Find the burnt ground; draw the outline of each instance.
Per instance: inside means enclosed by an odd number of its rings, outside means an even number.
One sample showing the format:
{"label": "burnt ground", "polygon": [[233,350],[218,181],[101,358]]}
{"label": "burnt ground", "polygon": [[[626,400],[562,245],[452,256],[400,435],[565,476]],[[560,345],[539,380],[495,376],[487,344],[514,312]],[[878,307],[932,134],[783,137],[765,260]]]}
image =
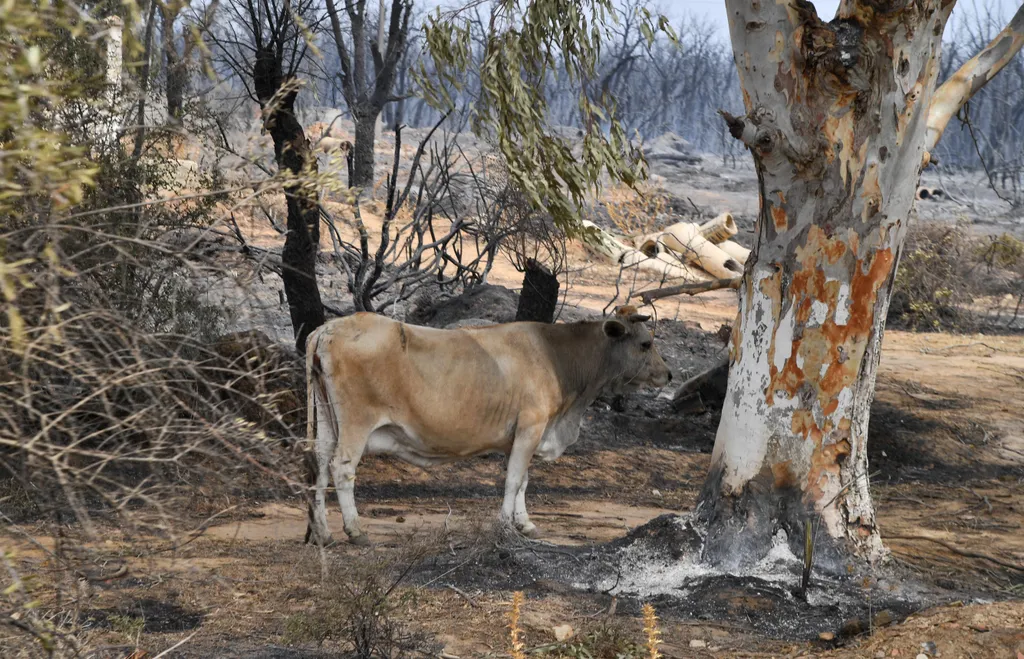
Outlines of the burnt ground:
{"label": "burnt ground", "polygon": [[[714,409],[695,415],[676,414],[666,400],[647,393],[597,401],[584,420],[580,441],[556,462],[533,464],[528,502],[542,535],[540,544],[498,534],[491,524],[501,501],[502,459],[480,458],[424,470],[384,457],[365,458],[357,475],[357,500],[375,547],[366,550],[342,543],[322,555],[301,543],[306,520],[301,501],[252,494],[211,501],[182,512],[183,525],[198,526],[211,512],[236,504],[205,535],[169,553],[141,556],[125,530],[113,529],[97,552],[108,562],[128,566],[125,575],[96,585],[83,599],[79,617],[82,632],[96,644],[140,646],[154,653],[189,638],[171,657],[325,657],[345,654],[344,628],[328,603],[352,600],[351,592],[321,581],[323,562],[356,584],[384,558],[396,571],[419,546],[421,555],[398,589],[391,619],[426,635],[421,650],[461,657],[505,656],[511,591],[526,592],[522,623],[524,642],[537,653],[574,654],[568,649],[552,650],[554,626],[570,623],[580,639],[643,638],[636,615],[641,602],[652,602],[660,616],[666,657],[769,656],[916,656],[924,643],[935,643],[942,656],[1007,657],[1024,648],[1024,575],[1018,567],[1024,558],[1024,442],[1018,369],[1024,368],[1024,339],[890,333],[887,337],[872,419],[870,453],[879,524],[894,560],[886,568],[837,580],[815,575],[806,601],[794,594],[794,556],[779,555],[759,574],[736,576],[698,569],[680,572],[695,547],[695,537],[675,520],[692,510],[706,473],[718,418]],[[660,319],[657,326],[658,347],[680,380],[714,364],[725,353],[714,324],[705,330],[691,322]],[[505,321],[515,295],[495,287],[476,300],[448,299],[426,323],[442,326],[466,317]],[[295,633],[298,622],[318,621],[336,633],[323,639]],[[19,559],[23,568],[42,558],[24,546]],[[340,516],[332,505],[329,522],[340,540]],[[38,528],[35,536],[45,543],[52,529]],[[671,593],[655,586],[679,584]]]}

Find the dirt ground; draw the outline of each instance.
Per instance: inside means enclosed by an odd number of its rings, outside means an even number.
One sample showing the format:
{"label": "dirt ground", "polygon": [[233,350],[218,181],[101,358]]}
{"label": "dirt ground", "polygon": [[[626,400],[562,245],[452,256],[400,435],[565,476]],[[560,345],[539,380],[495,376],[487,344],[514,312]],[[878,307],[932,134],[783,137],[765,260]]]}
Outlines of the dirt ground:
{"label": "dirt ground", "polygon": [[[727,619],[708,619],[699,609],[662,615],[662,652],[669,657],[821,656],[826,657],[1018,657],[1024,650],[1024,532],[1024,337],[887,333],[871,430],[871,461],[881,529],[896,564],[949,592],[949,601],[870,629],[821,628],[819,639],[771,638],[755,624],[773,603],[737,589],[717,594]],[[111,646],[110,657],[135,644],[120,627],[125,619],[144,620],[138,644],[153,653],[188,638],[170,657],[331,657],[340,647],[336,639],[320,644],[288,636],[295,619],[316,615],[322,565],[318,550],[302,544],[306,516],[299,499],[267,502],[249,499],[201,537],[174,552],[154,557],[130,557],[131,545],[114,530],[103,550],[127,566],[126,573],[95,588],[83,618],[93,640]],[[580,442],[555,463],[532,465],[529,502],[547,551],[608,543],[664,513],[691,511],[706,473],[716,420],[713,413],[691,416],[672,415],[665,401],[649,394],[631,397],[619,412],[599,400],[585,420]],[[393,616],[427,637],[424,648],[447,657],[504,656],[508,651],[507,625],[513,587],[527,591],[521,623],[527,648],[552,648],[555,626],[570,625],[578,638],[643,638],[635,607],[598,593],[577,593],[563,584],[531,581],[529,574],[510,575],[508,584],[470,582],[442,574],[439,578],[409,580],[399,589],[407,595]],[[365,550],[344,543],[329,551],[344,566],[366,565],[383,556],[399,556],[415,543],[433,543],[434,552],[486,528],[499,506],[503,464],[498,458],[481,458],[426,470],[382,457],[367,457],[359,468],[356,495],[375,547]],[[702,320],[660,322],[658,339],[672,369],[695,372],[714,361],[724,348],[712,332],[732,314],[725,294],[710,301],[678,300],[663,314]],[[342,538],[340,514],[333,508],[329,519],[336,538]],[[40,556],[19,542],[20,560],[30,564]],[[209,512],[190,514],[197,525]]]}
{"label": "dirt ground", "polygon": [[[353,575],[392,570],[422,547],[418,567],[389,595],[396,604],[388,616],[419,638],[418,651],[444,659],[509,656],[509,623],[513,589],[527,592],[519,623],[527,656],[615,657],[645,638],[636,603],[524,573],[505,559],[516,552],[578,556],[578,550],[615,541],[662,514],[692,511],[707,471],[717,423],[715,412],[680,416],[657,394],[637,394],[614,406],[600,399],[585,417],[580,441],[556,462],[532,464],[528,504],[544,543],[510,547],[488,527],[500,504],[503,460],[485,457],[424,470],[386,457],[366,457],[357,472],[356,496],[373,548],[359,548],[343,542],[324,553],[302,543],[306,520],[300,499],[266,501],[251,495],[181,511],[183,526],[199,526],[215,511],[234,506],[201,535],[173,551],[141,556],[125,532],[116,528],[93,550],[107,556],[116,576],[91,586],[82,583],[80,626],[96,657],[125,657],[138,647],[154,655],[181,642],[167,657],[338,657],[344,643],[328,631],[344,626],[325,603],[355,596],[323,577],[328,568]],[[886,334],[870,431],[870,462],[879,522],[896,574],[929,582],[939,594],[923,610],[894,612],[873,610],[869,583],[862,603],[868,617],[843,623],[804,621],[801,636],[767,633],[758,621],[776,615],[796,615],[755,591],[727,587],[688,609],[661,607],[661,651],[666,657],[947,657],[1024,659],[1024,336],[961,336],[890,331]],[[698,298],[671,297],[656,304],[658,346],[678,379],[699,373],[726,353],[716,330],[734,320],[735,293],[721,290]],[[581,250],[573,253],[565,319],[602,311],[616,292],[617,269],[586,260]],[[0,529],[2,544],[17,549],[12,560],[24,573],[46,571],[46,554],[21,537]],[[276,339],[291,334],[271,276],[257,320]],[[740,203],[738,214],[756,213],[756,201],[720,196],[734,187],[727,181],[703,186],[698,203]],[[496,288],[493,309],[469,305],[457,313],[499,320],[513,294]],[[497,265],[490,283],[517,290],[521,276],[506,263]],[[475,559],[511,565],[474,581]],[[327,277],[325,299],[343,299],[343,284]],[[53,546],[52,529],[29,529],[42,547]],[[343,539],[340,514],[334,505],[328,519],[336,539]],[[252,244],[270,244],[278,238],[253,226]],[[571,626],[574,640],[556,644],[556,627]],[[657,283],[638,280],[630,285],[638,290]],[[315,621],[329,632],[310,632]]]}

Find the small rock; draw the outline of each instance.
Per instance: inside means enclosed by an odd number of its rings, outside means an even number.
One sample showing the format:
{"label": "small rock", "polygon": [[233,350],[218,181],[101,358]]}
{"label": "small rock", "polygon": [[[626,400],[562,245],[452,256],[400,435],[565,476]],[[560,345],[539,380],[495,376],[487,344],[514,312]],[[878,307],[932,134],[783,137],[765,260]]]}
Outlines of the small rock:
{"label": "small rock", "polygon": [[662,493],[657,489],[653,489],[652,491],[652,495],[656,497],[661,497],[662,495]]}
{"label": "small rock", "polygon": [[706,641],[698,639],[694,639],[689,642],[689,648],[703,648],[707,647]]}
{"label": "small rock", "polygon": [[396,522],[399,523],[404,523],[406,520],[404,516],[399,516],[396,518]]}
{"label": "small rock", "polygon": [[835,636],[834,632],[823,632],[819,634],[819,639],[825,641],[830,641],[834,640]]}
{"label": "small rock", "polygon": [[874,655],[874,659],[884,659],[886,655],[885,656],[885,652],[880,650],[881,651],[877,651]]}
{"label": "small rock", "polygon": [[853,618],[846,621],[843,626],[841,632],[845,636],[855,636],[861,634],[865,629],[865,622],[859,618]]}
{"label": "small rock", "polygon": [[919,653],[916,657],[915,659],[929,659],[927,655],[923,653]]}
{"label": "small rock", "polygon": [[882,610],[873,618],[872,623],[874,627],[883,627],[891,624],[894,619],[892,613],[887,610]]}
{"label": "small rock", "polygon": [[574,630],[569,624],[564,624],[553,627],[552,631],[557,642],[562,642],[574,636]]}
{"label": "small rock", "polygon": [[930,656],[935,657],[939,656],[940,654],[935,643],[930,641],[921,643],[921,647],[924,653]]}

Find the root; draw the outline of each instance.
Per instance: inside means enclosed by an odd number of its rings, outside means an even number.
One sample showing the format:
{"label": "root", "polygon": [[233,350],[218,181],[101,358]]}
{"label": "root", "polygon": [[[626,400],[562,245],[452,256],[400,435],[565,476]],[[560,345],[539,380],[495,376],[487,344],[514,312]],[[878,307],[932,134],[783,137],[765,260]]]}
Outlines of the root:
{"label": "root", "polygon": [[942,546],[952,553],[965,557],[983,559],[1006,568],[1012,570],[1024,573],[1024,565],[1019,564],[1001,559],[985,553],[961,549],[942,540],[927,536],[917,535],[909,536],[885,536],[889,540],[923,540],[932,542]]}

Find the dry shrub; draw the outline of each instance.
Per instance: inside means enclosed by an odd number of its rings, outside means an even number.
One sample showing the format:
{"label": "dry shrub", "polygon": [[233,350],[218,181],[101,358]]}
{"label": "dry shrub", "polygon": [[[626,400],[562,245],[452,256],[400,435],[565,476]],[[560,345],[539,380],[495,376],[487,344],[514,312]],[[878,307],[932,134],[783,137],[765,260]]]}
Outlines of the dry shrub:
{"label": "dry shrub", "polygon": [[499,192],[497,207],[501,209],[500,226],[504,237],[500,243],[501,250],[518,272],[525,272],[531,261],[541,265],[556,278],[566,272],[568,239],[566,233],[556,226],[552,217],[548,213],[539,212],[533,208],[525,194],[510,183]]}
{"label": "dry shrub", "polygon": [[[57,534],[56,549],[35,545],[49,563],[44,572],[13,561],[0,579],[0,616],[15,656],[78,656],[84,641],[76,622],[81,585],[109,578],[114,571],[96,541],[104,537],[128,538],[135,557],[172,549],[209,521],[189,519],[196,491],[230,496],[293,492],[300,487],[291,446],[302,425],[301,396],[285,395],[299,370],[286,355],[272,355],[267,345],[256,348],[216,340],[223,329],[221,310],[207,304],[197,282],[210,275],[232,276],[215,261],[164,240],[168,232],[209,227],[215,198],[139,206],[145,188],[167,188],[165,164],[132,159],[116,146],[95,156],[104,185],[88,191],[73,212],[58,212],[43,199],[27,197],[0,219],[0,337],[0,523],[21,544],[31,544],[34,535]],[[230,504],[203,513],[215,516]]]}
{"label": "dry shrub", "polygon": [[989,237],[971,237],[965,225],[926,224],[913,226],[909,232],[903,257],[900,263],[887,320],[890,326],[919,331],[1004,331],[1015,328],[1019,320],[1020,302],[1024,295],[1024,243],[1008,234]]}
{"label": "dry shrub", "polygon": [[341,645],[349,655],[360,659],[381,658],[391,659],[421,654],[430,655],[428,635],[411,630],[396,617],[400,612],[416,605],[417,590],[402,586],[413,569],[437,549],[436,538],[418,539],[409,538],[397,552],[372,551],[358,556],[328,553],[322,554],[322,578],[308,611],[290,616],[285,620],[285,643],[315,643],[320,646],[329,641]]}
{"label": "dry shrub", "polygon": [[965,274],[973,249],[964,227],[958,225],[954,227],[930,225],[913,227],[908,236],[904,253],[899,268],[888,314],[888,323],[893,326],[920,331],[936,331],[944,329],[971,331],[977,326],[975,320],[967,307],[973,302],[972,289]]}

